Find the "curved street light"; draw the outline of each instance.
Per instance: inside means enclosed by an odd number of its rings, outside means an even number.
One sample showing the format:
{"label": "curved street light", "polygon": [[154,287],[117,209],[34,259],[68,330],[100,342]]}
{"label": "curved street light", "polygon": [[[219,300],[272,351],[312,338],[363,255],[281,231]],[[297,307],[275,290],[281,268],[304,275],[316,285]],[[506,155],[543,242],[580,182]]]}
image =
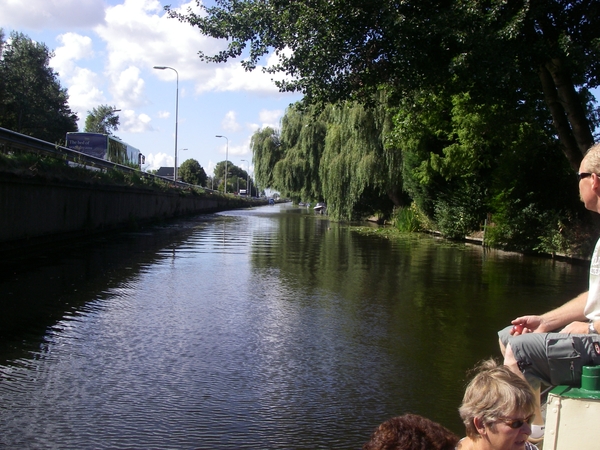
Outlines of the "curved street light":
{"label": "curved street light", "polygon": [[220,135],[216,135],[215,137],[220,138],[225,138],[226,140],[226,152],[225,169],[224,182],[225,180],[224,188],[224,192],[226,195],[227,191],[227,173],[228,153],[228,138],[225,136]]}
{"label": "curved street light", "polygon": [[173,178],[176,183],[177,181],[177,171],[178,173],[177,166],[177,144],[178,122],[178,74],[177,70],[171,67],[165,66],[155,66],[152,68],[159,70],[163,70],[168,69],[173,70],[176,74],[176,109],[175,132],[175,147],[174,174]]}

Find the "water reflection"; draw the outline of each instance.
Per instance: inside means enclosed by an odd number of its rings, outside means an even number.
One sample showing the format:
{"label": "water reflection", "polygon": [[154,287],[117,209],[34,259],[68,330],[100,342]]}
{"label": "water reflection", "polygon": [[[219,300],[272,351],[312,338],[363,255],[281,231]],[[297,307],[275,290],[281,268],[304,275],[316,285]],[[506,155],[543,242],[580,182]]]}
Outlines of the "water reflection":
{"label": "water reflection", "polygon": [[449,243],[425,236],[409,236],[397,241],[361,235],[301,208],[265,207],[196,218],[141,233],[128,233],[16,262],[13,272],[4,271],[0,282],[3,290],[0,359],[0,446],[16,448],[359,448],[380,421],[405,412],[420,413],[461,432],[456,409],[462,395],[464,372],[479,359],[496,353],[495,331],[518,313],[543,311],[585,288],[587,267],[499,252],[484,252],[479,247]]}

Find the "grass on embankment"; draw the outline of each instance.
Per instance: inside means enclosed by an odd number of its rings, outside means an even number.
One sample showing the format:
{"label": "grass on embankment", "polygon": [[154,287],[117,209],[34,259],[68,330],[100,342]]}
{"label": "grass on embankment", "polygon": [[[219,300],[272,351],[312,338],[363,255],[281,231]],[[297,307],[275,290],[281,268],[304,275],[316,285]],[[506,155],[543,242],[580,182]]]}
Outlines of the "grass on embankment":
{"label": "grass on embankment", "polygon": [[[42,156],[30,153],[10,153],[0,153],[0,172],[12,174],[27,178],[33,177],[50,181],[72,181],[98,185],[126,186],[152,189],[162,192],[177,192],[181,194],[204,195],[209,194],[202,187],[196,186],[177,187],[165,180],[145,174],[138,170],[130,172],[113,169],[93,169],[69,165],[65,159],[47,156]],[[224,195],[219,193],[211,192],[211,195]]]}

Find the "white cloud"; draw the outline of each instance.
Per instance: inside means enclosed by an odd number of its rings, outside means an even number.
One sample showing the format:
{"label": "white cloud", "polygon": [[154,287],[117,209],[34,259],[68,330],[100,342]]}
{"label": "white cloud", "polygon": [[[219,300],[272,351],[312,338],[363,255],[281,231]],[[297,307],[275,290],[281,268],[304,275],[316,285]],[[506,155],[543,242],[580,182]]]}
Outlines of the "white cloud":
{"label": "white cloud", "polygon": [[259,119],[260,123],[250,123],[246,124],[246,128],[253,132],[268,127],[278,130],[281,128],[280,121],[284,114],[284,110],[264,110],[264,109],[259,112]]}
{"label": "white cloud", "polygon": [[[71,32],[60,35],[58,39],[61,44],[52,63],[69,88],[71,108],[81,115],[104,101],[107,93],[111,94],[110,102],[121,107],[131,108],[144,106],[148,102],[144,77],[151,76],[168,81],[174,80],[176,74],[171,70],[152,70],[153,66],[162,65],[176,68],[179,81],[194,80],[196,94],[209,91],[221,92],[236,91],[273,95],[279,92],[271,80],[271,75],[262,73],[260,68],[247,73],[236,60],[223,64],[206,64],[196,56],[200,49],[211,56],[226,47],[226,42],[202,36],[198,30],[190,25],[168,17],[160,0],[125,0],[119,4],[104,6],[102,0],[31,0],[24,3],[20,0],[3,0],[9,4],[3,7],[0,18],[7,20],[13,17],[17,9],[28,10],[31,4],[35,6],[35,21],[50,29],[52,20],[59,20],[61,27],[68,23],[69,29],[84,27],[92,28],[100,39]],[[76,62],[94,57],[99,67],[104,67],[101,79],[94,74],[87,63],[85,77]],[[186,13],[189,7],[196,13],[201,13],[195,0],[191,0],[173,10]],[[270,66],[277,59],[272,54],[265,63]],[[181,86],[181,97],[186,96],[185,88]],[[13,24],[25,23],[23,17]]]}
{"label": "white cloud", "polygon": [[254,123],[248,123],[246,126],[250,132],[251,131],[253,133],[261,128],[262,127],[258,124]]}
{"label": "white cloud", "polygon": [[85,120],[88,111],[106,101],[104,93],[101,89],[101,81],[96,73],[89,69],[80,67],[75,63],[79,60],[89,58],[94,55],[92,41],[90,37],[71,32],[59,35],[57,39],[62,45],[55,50],[55,55],[48,64],[58,73],[68,86],[69,104],[72,110],[77,113],[81,122]]}
{"label": "white cloud", "polygon": [[230,146],[229,149],[229,156],[245,156],[250,154],[249,145],[248,146],[249,141],[241,145],[235,146]]}
{"label": "white cloud", "polygon": [[126,69],[114,74],[112,79],[111,92],[114,98],[118,100],[120,104],[130,107],[135,106],[142,106],[145,102],[143,97],[145,81],[140,76],[140,70],[134,66],[129,66]]}
{"label": "white cloud", "polygon": [[[197,92],[214,91],[220,92],[225,91],[243,91],[271,95],[281,95],[273,80],[281,80],[290,78],[283,74],[269,74],[264,72],[263,69],[274,65],[278,63],[280,59],[278,55],[273,53],[267,56],[265,65],[258,65],[257,68],[249,72],[244,69],[239,61],[233,60],[225,64],[213,65],[213,71],[210,78],[206,82],[197,84]],[[289,55],[292,51],[286,50],[281,53]]]}
{"label": "white cloud", "polygon": [[[105,23],[95,28],[98,34],[106,43],[108,59],[107,71],[111,74],[118,73],[126,67],[132,65],[151,70],[155,65],[175,67],[180,79],[201,79],[207,76],[210,69],[195,56],[200,48],[215,48],[215,41],[201,35],[198,30],[189,25],[168,17],[159,1],[153,0],[126,0],[121,4],[107,8]],[[166,80],[175,79],[175,72],[166,70],[154,74]],[[198,11],[195,1],[183,5],[178,9],[185,11],[189,7]]]}
{"label": "white cloud", "polygon": [[160,152],[156,154],[149,153],[151,154],[146,155],[146,163],[143,168],[144,171],[153,170],[157,170],[161,167],[174,167],[174,157],[170,156],[165,153]]}
{"label": "white cloud", "polygon": [[0,24],[17,29],[29,28],[34,29],[58,29],[66,27],[70,29],[90,27],[99,23],[104,19],[105,0],[26,0],[2,0],[2,6],[0,10]]}
{"label": "white cloud", "polygon": [[222,128],[227,131],[238,131],[240,128],[240,126],[236,119],[236,113],[233,111],[229,111],[225,116],[221,123]]}
{"label": "white cloud", "polygon": [[170,112],[168,111],[159,111],[158,114],[158,118],[163,119],[168,119],[170,116]]}
{"label": "white cloud", "polygon": [[148,131],[155,131],[151,124],[151,118],[146,114],[136,114],[134,110],[127,109],[121,112],[120,117],[120,129],[126,132],[136,133],[140,133]]}
{"label": "white cloud", "polygon": [[57,40],[63,45],[55,49],[54,56],[50,61],[49,65],[55,69],[59,74],[65,77],[69,77],[75,69],[75,61],[85,58],[93,57],[94,54],[91,37],[69,32],[58,36]]}
{"label": "white cloud", "polygon": [[264,109],[259,112],[259,119],[262,123],[261,128],[268,126],[275,129],[280,129],[280,121],[284,114],[284,111],[280,110],[264,110]]}
{"label": "white cloud", "polygon": [[197,84],[196,88],[198,93],[209,91],[225,92],[226,91],[245,91],[269,94],[275,94],[279,92],[278,89],[271,80],[272,76],[264,73],[258,68],[248,73],[238,62],[230,62],[225,65],[221,65],[213,69],[211,77],[204,84]]}
{"label": "white cloud", "polygon": [[72,110],[78,112],[80,120],[85,120],[86,113],[95,107],[106,102],[103,91],[98,88],[99,82],[98,75],[88,69],[80,68],[75,68],[69,79],[70,88],[68,88],[69,100],[69,104]]}

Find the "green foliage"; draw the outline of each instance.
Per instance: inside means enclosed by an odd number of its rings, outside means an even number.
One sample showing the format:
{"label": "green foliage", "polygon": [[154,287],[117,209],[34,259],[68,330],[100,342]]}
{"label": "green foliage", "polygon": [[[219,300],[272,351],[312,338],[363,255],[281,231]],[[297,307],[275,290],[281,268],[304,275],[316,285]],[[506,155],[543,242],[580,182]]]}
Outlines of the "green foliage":
{"label": "green foliage", "polygon": [[34,177],[53,181],[60,180],[65,180],[94,185],[98,184],[107,185],[130,186],[141,188],[146,188],[163,192],[176,192],[181,195],[204,195],[205,191],[197,187],[193,187],[183,190],[157,177],[146,177],[139,171],[123,171],[115,168],[99,170],[91,170],[82,166],[70,166],[63,158],[50,156],[42,156],[32,153],[14,152],[0,145],[0,172],[16,174],[25,177]]}
{"label": "green foliage", "polygon": [[274,169],[274,179],[278,190],[286,195],[294,196],[301,200],[323,200],[322,179],[319,172],[327,128],[322,116],[318,115],[315,108],[304,111],[297,107],[292,107],[287,110],[282,122],[282,127],[280,141],[283,154]]}
{"label": "green foliage", "polygon": [[119,116],[115,114],[117,108],[107,105],[101,105],[89,111],[85,121],[85,132],[97,133],[113,135],[119,126]]}
{"label": "green foliage", "polygon": [[66,132],[77,131],[77,117],[70,109],[67,102],[68,98],[66,89],[61,88],[57,75],[49,66],[49,60],[53,55],[45,44],[34,42],[22,33],[12,32],[9,43],[2,42],[2,57],[0,61],[0,126],[50,142],[64,142]]}
{"label": "green foliage", "polygon": [[[200,12],[179,13],[166,7],[171,16],[197,27],[202,34],[226,41],[227,48],[214,55],[199,54],[207,62],[223,62],[244,55],[243,65],[248,71],[256,68],[263,57],[273,51],[279,58],[279,63],[268,67],[267,72],[288,75],[276,83],[282,91],[301,91],[304,103],[323,105],[351,100],[366,104],[374,104],[374,94],[384,85],[390,86],[403,97],[416,91],[437,92],[452,86],[449,96],[466,92],[483,108],[491,108],[497,104],[510,103],[517,114],[520,106],[537,107],[546,124],[553,124],[572,169],[576,170],[582,155],[593,142],[592,131],[597,118],[592,109],[587,94],[600,83],[600,28],[596,23],[600,13],[600,5],[596,0],[528,2],[487,1],[465,0],[457,2],[422,0],[418,2],[400,2],[393,0],[290,1],[221,0],[210,6],[200,5]],[[464,149],[448,146],[446,152],[462,154],[472,163],[476,161]],[[454,155],[451,160],[458,165],[461,158]],[[293,165],[282,171],[299,170]]]}
{"label": "green foliage", "polygon": [[476,184],[471,184],[467,182],[462,186],[457,186],[452,190],[450,194],[441,196],[435,203],[434,210],[434,218],[438,231],[444,236],[451,239],[463,239],[472,232],[480,229],[484,221],[486,210],[485,197]]}
{"label": "green foliage", "polygon": [[[267,70],[289,75],[279,86],[283,90],[299,90],[305,94],[302,105],[287,110],[280,134],[268,128],[253,136],[253,148],[259,182],[297,200],[327,200],[329,213],[336,219],[350,220],[412,202],[447,236],[459,237],[480,226],[486,216],[492,213],[501,245],[521,247],[539,245],[539,236],[552,236],[540,229],[542,222],[582,217],[575,186],[570,178],[588,145],[598,118],[589,89],[598,86],[600,78],[600,29],[593,19],[600,14],[600,3],[589,0],[574,3],[555,0],[540,3],[466,0],[458,2],[343,1],[292,2],[288,1],[219,0],[214,6],[202,7],[201,14],[169,14],[198,27],[202,34],[228,40],[226,49],[215,55],[200,55],[207,61],[221,62],[245,54],[244,66],[252,70],[264,55],[274,50],[281,62]],[[556,243],[556,237],[549,237],[545,245]]]}
{"label": "green foliage", "polygon": [[540,233],[547,228],[547,223],[555,223],[556,216],[551,212],[539,210],[538,206],[532,203],[527,204],[523,201],[518,201],[515,205],[503,204],[504,209],[498,211],[493,217],[493,226],[488,227],[486,231],[486,243],[493,247],[516,251],[526,251],[540,247]]}
{"label": "green foliage", "polygon": [[561,254],[567,254],[570,250],[570,244],[564,232],[563,232],[565,228],[560,219],[556,222],[551,222],[546,225],[543,235],[539,236],[539,244],[534,249],[534,250],[554,255],[558,253]]}
{"label": "green foliage", "polygon": [[395,210],[394,219],[394,224],[397,229],[402,232],[417,232],[427,228],[424,224],[424,217],[417,208],[414,203],[409,207],[400,207]]}
{"label": "green foliage", "polygon": [[254,171],[257,182],[262,186],[274,187],[274,169],[276,164],[283,156],[278,132],[269,127],[256,131],[251,139],[251,148],[253,152],[253,159],[255,163]]}
{"label": "green foliage", "polygon": [[189,159],[184,161],[179,168],[178,173],[179,177],[185,182],[191,184],[201,186],[205,186],[206,181],[207,177],[206,173],[202,167],[199,162],[194,159]]}
{"label": "green foliage", "polygon": [[246,186],[248,175],[246,171],[232,163],[231,161],[222,161],[217,163],[214,169],[214,182],[218,184],[218,190],[224,191],[225,175],[225,167],[227,164],[227,193],[238,192],[238,185]]}
{"label": "green foliage", "polygon": [[[421,210],[436,223],[436,228],[448,237],[460,238],[478,229],[488,213],[493,214],[496,227],[491,236],[500,245],[522,248],[538,245],[539,224],[547,220],[539,214],[566,212],[573,214],[580,210],[575,179],[547,123],[539,118],[539,103],[519,104],[508,94],[504,100],[486,108],[469,94],[430,93],[421,91],[404,98],[396,112],[391,140],[403,150],[404,163],[403,170],[404,187]],[[528,204],[538,205],[532,210],[522,210]]]}
{"label": "green foliage", "polygon": [[407,82],[429,79],[439,79],[445,65],[450,63],[452,53],[441,51],[448,33],[452,31],[454,18],[449,3],[423,0],[417,4],[387,0],[376,1],[366,0],[333,2],[321,0],[310,2],[283,1],[223,0],[212,6],[199,5],[202,11],[198,14],[188,10],[186,15],[167,8],[171,16],[196,26],[205,35],[227,40],[227,48],[215,55],[206,55],[200,51],[201,58],[210,62],[221,62],[244,55],[243,65],[248,70],[254,69],[262,57],[274,49],[280,62],[267,70],[272,73],[281,72],[292,76],[276,83],[282,91],[302,91],[309,102],[333,102],[361,97],[369,100],[382,83],[393,80]]}
{"label": "green foliage", "polygon": [[[314,107],[303,108],[298,104],[288,109],[282,121],[281,135],[275,147],[273,138],[276,134],[272,131],[258,131],[253,138],[255,159],[259,181],[269,181],[268,186],[297,201],[326,201],[328,205],[328,214],[338,220],[353,220],[378,213],[389,217],[394,206],[402,202],[401,181],[398,177],[400,162],[400,153],[395,149],[385,145],[384,134],[391,123],[384,104],[385,97],[382,93],[378,106],[369,108],[352,102],[335,105],[329,105],[322,111]],[[271,151],[263,151],[265,147]]]}

